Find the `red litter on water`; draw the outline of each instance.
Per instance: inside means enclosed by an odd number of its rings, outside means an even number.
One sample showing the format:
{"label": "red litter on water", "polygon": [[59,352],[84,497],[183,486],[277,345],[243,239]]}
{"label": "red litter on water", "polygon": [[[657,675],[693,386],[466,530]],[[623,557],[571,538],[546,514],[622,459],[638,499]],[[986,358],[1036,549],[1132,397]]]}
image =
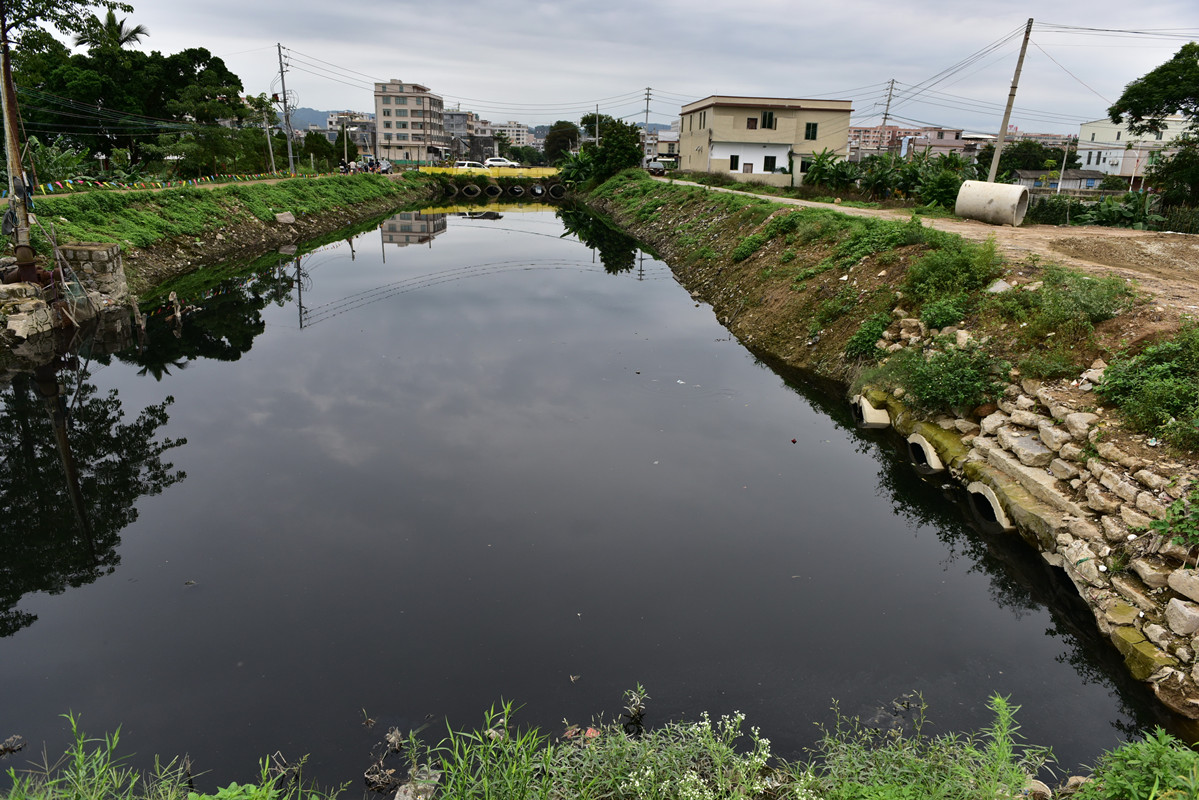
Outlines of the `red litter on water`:
{"label": "red litter on water", "polygon": [[794,437],[792,440],[791,438],[791,443],[795,444],[797,441]]}

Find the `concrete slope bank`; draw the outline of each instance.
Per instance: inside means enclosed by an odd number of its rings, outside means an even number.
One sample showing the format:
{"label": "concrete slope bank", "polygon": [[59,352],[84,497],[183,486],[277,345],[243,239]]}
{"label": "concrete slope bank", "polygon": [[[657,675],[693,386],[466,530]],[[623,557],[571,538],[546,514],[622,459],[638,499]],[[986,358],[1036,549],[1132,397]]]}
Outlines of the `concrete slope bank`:
{"label": "concrete slope bank", "polygon": [[[1152,302],[1139,304],[1101,326],[1078,354],[1077,376],[1062,380],[1033,380],[1014,370],[996,376],[999,392],[995,401],[942,413],[925,412],[906,401],[903,387],[864,385],[853,391],[853,406],[863,422],[891,428],[906,440],[915,468],[951,477],[967,492],[981,523],[1021,535],[1048,564],[1063,570],[1136,681],[1144,681],[1166,708],[1186,719],[1199,720],[1199,573],[1189,568],[1196,554],[1152,529],[1182,507],[1189,479],[1199,479],[1194,460],[1123,429],[1091,389],[1102,379],[1107,342],[1126,340],[1129,328],[1161,316]],[[607,183],[587,197],[587,203],[659,253],[694,297],[711,305],[719,320],[747,347],[767,359],[848,388],[858,380],[865,362],[846,356],[847,346],[875,319],[879,326],[865,343],[891,352],[964,349],[979,341],[1001,343],[1013,363],[1023,354],[1009,350],[1021,341],[995,319],[970,318],[932,330],[911,309],[904,291],[907,273],[931,248],[911,221],[868,226],[846,235],[835,210],[813,209],[793,218],[792,206],[630,178]],[[1002,265],[1003,278],[1019,292],[1040,292],[1040,262],[1009,260]]]}
{"label": "concrete slope bank", "polygon": [[40,199],[35,209],[40,225],[34,229],[35,244],[48,258],[51,248],[49,233],[60,243],[99,242],[120,244],[130,291],[142,295],[169,279],[216,263],[255,257],[276,248],[319,236],[408,203],[425,201],[442,195],[438,182],[414,172],[392,178],[368,174],[228,185],[214,188],[189,187],[137,192],[96,192]]}

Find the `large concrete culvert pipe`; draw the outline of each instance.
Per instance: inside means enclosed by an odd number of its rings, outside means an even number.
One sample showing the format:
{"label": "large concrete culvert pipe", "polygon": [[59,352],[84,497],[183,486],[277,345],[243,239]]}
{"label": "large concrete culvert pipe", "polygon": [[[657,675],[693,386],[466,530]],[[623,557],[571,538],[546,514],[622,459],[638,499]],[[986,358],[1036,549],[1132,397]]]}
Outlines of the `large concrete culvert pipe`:
{"label": "large concrete culvert pipe", "polygon": [[1025,186],[968,180],[962,184],[957,197],[954,212],[957,216],[981,221],[997,225],[1006,225],[1019,226],[1027,212],[1029,200],[1028,190]]}
{"label": "large concrete culvert pipe", "polygon": [[467,198],[474,198],[479,196],[483,191],[475,184],[465,184],[462,188],[462,194]]}
{"label": "large concrete culvert pipe", "polygon": [[501,187],[495,184],[488,184],[484,190],[488,197],[494,198],[500,196],[503,191]]}
{"label": "large concrete culvert pipe", "polygon": [[551,198],[557,200],[563,199],[566,195],[566,188],[560,183],[554,183],[549,186],[547,191]]}

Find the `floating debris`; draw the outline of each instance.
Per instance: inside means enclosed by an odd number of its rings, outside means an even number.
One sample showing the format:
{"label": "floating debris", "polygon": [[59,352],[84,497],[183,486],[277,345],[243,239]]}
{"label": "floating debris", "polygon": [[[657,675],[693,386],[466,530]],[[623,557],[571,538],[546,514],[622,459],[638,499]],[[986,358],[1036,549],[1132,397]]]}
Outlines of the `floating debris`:
{"label": "floating debris", "polygon": [[0,743],[0,756],[6,755],[17,752],[25,747],[26,741],[21,735],[14,735],[9,737]]}

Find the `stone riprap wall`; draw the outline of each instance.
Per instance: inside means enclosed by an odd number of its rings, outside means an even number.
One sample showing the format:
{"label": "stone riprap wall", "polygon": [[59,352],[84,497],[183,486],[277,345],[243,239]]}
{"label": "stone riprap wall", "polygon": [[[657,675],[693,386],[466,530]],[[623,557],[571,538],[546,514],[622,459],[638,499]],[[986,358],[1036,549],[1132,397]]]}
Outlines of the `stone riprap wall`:
{"label": "stone riprap wall", "polygon": [[125,305],[130,299],[119,245],[104,243],[81,243],[60,247],[60,257],[79,279],[88,299],[78,298],[66,308],[71,320],[49,305],[50,291],[34,284],[20,283],[0,285],[0,344],[11,347],[31,339],[48,334],[72,321],[81,324],[93,318],[103,310]]}
{"label": "stone riprap wall", "polygon": [[980,418],[922,417],[902,402],[903,391],[864,390],[856,402],[866,401],[865,414],[885,410],[893,428],[922,449],[931,448],[933,466],[937,460],[971,493],[973,502],[994,513],[997,525],[1013,528],[1051,564],[1064,570],[1092,611],[1099,628],[1117,648],[1134,678],[1149,684],[1157,697],[1169,708],[1188,718],[1199,720],[1199,570],[1188,568],[1196,554],[1149,529],[1152,521],[1166,518],[1168,509],[1186,495],[1195,469],[1166,457],[1144,457],[1129,450],[1148,451],[1136,437],[1123,437],[1125,449],[1104,438],[1105,431],[1116,430],[1099,414],[1090,412],[1095,398],[1086,391],[1089,381],[1101,381],[1104,365],[1097,363],[1078,381],[1052,383],[1028,380],[1007,386],[1002,398]]}
{"label": "stone riprap wall", "polygon": [[108,243],[76,243],[60,247],[60,255],[67,264],[76,274],[87,291],[98,293],[116,303],[124,302],[128,295],[128,288],[119,245]]}

